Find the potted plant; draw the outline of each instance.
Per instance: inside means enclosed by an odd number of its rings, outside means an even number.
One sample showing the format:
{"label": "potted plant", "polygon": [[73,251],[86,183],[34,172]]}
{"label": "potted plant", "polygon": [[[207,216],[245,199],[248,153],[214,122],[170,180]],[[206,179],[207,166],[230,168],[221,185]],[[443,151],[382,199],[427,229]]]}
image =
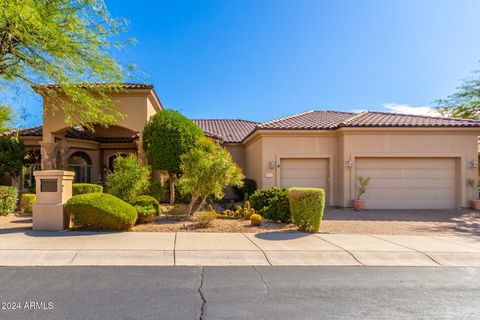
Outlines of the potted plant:
{"label": "potted plant", "polygon": [[352,205],[354,210],[357,211],[361,211],[364,209],[365,205],[365,200],[359,198],[366,192],[370,179],[370,177],[363,177],[361,176],[358,178],[360,186],[358,190],[357,197],[356,199],[352,201]]}
{"label": "potted plant", "polygon": [[[478,193],[478,185],[475,181],[474,179],[470,178],[468,179],[467,180],[467,185],[473,189],[474,191]],[[471,203],[471,207],[475,210],[480,210],[480,200],[478,199],[474,199],[469,203]]]}

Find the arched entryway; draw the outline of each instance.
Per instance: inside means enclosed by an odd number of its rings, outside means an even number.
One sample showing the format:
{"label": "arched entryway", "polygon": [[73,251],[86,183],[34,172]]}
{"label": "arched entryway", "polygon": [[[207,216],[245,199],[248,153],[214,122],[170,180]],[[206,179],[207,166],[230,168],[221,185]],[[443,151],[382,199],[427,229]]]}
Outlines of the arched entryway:
{"label": "arched entryway", "polygon": [[75,182],[80,183],[91,183],[93,180],[93,168],[91,159],[89,155],[85,152],[77,151],[70,156],[68,162],[68,167],[72,169],[75,173]]}
{"label": "arched entryway", "polygon": [[129,155],[126,153],[117,153],[108,158],[108,168],[110,172],[114,172],[114,168],[113,165],[115,160],[118,156],[122,157],[126,157]]}

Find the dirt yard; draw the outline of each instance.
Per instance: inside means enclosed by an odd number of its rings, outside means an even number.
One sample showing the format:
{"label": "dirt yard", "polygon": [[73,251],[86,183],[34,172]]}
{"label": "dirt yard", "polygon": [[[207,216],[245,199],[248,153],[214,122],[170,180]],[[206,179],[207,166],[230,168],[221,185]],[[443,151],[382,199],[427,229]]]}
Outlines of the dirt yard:
{"label": "dirt yard", "polygon": [[[418,235],[471,235],[480,236],[480,212],[465,209],[453,210],[368,210],[361,212],[357,212],[347,209],[340,209],[328,208],[325,213],[320,232],[325,233],[366,234]],[[133,231],[158,232],[169,232],[173,231],[186,232],[192,231],[199,232],[239,232],[252,233],[274,231],[295,231],[296,227],[291,224],[282,224],[266,220],[261,226],[255,227],[250,226],[250,222],[246,220],[215,219],[209,228],[198,228],[197,224],[199,213],[185,220],[182,216],[183,208],[177,208],[170,211],[168,215],[162,215],[152,223],[134,226]],[[0,216],[0,232],[19,232],[31,229],[32,216],[16,216],[12,214],[7,216]]]}

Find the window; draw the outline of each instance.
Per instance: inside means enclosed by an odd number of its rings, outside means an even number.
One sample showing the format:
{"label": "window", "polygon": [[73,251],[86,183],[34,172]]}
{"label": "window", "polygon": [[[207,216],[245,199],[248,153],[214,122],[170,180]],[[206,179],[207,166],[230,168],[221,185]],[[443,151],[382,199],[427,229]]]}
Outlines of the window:
{"label": "window", "polygon": [[74,152],[70,157],[68,166],[75,172],[75,176],[74,181],[77,183],[91,183],[93,180],[93,169],[92,162],[89,156],[84,152]]}

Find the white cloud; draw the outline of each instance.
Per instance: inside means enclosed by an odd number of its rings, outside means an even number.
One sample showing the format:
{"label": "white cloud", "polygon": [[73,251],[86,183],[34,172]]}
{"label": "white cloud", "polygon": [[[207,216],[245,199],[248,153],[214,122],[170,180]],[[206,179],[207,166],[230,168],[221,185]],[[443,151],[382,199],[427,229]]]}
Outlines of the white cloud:
{"label": "white cloud", "polygon": [[382,106],[389,111],[397,113],[406,114],[416,115],[433,116],[441,116],[433,107],[429,106],[420,106],[416,107],[414,106],[410,106],[406,104],[388,103],[387,103]]}

